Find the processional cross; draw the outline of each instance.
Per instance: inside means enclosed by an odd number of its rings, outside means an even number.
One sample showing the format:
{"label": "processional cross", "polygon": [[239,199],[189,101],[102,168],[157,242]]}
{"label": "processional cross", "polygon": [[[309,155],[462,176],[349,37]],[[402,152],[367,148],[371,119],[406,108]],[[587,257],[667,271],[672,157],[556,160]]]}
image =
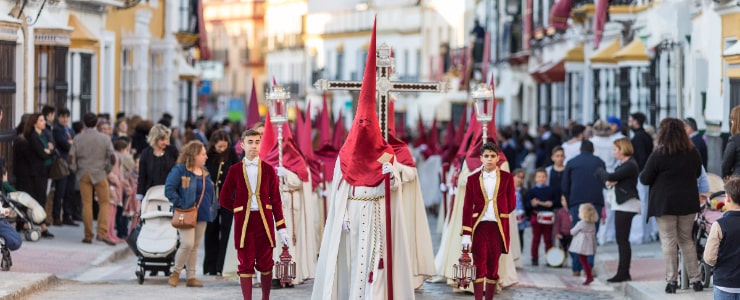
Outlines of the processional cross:
{"label": "processional cross", "polygon": [[[380,128],[385,140],[387,140],[388,126],[387,122],[390,97],[390,92],[423,92],[446,93],[449,89],[447,82],[414,82],[392,81],[391,76],[393,72],[394,58],[390,56],[391,49],[387,44],[383,43],[378,47],[376,57],[376,96],[378,103],[378,115]],[[362,81],[329,80],[320,79],[313,85],[320,90],[338,90],[359,91],[362,85]]]}

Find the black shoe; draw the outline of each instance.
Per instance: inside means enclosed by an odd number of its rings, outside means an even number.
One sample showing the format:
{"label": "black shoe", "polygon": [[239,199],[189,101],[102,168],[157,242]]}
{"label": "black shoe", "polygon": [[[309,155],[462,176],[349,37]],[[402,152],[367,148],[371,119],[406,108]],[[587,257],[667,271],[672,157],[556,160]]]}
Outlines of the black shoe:
{"label": "black shoe", "polygon": [[691,285],[694,291],[699,292],[701,292],[703,289],[703,284],[701,282],[697,281],[698,282],[692,282]]}
{"label": "black shoe", "polygon": [[57,219],[56,218],[53,222],[53,225],[56,226],[62,226],[63,224],[63,222],[61,220]]}
{"label": "black shoe", "polygon": [[537,266],[539,265],[538,260],[532,260],[532,266]]}
{"label": "black shoe", "polygon": [[41,232],[41,236],[45,238],[52,239],[54,238],[54,235],[47,230]]}
{"label": "black shoe", "polygon": [[628,281],[631,281],[631,277],[630,275],[624,276],[617,275],[613,277],[608,279],[607,278],[607,282],[612,283],[616,283]]}
{"label": "black shoe", "polygon": [[70,219],[66,219],[62,221],[62,224],[77,227],[81,226],[80,225],[74,221]]}
{"label": "black shoe", "polygon": [[669,294],[675,294],[677,289],[678,284],[677,283],[676,281],[671,281],[666,285],[665,292]]}

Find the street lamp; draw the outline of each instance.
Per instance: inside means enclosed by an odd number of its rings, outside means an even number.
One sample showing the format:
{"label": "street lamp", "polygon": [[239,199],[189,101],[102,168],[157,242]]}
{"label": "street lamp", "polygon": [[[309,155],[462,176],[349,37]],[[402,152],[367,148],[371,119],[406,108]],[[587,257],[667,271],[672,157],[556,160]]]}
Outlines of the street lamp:
{"label": "street lamp", "polygon": [[474,101],[475,109],[477,120],[482,123],[483,135],[483,143],[485,143],[487,139],[487,123],[492,121],[493,117],[494,105],[495,100],[493,96],[493,91],[489,89],[487,83],[479,83],[476,89],[471,92],[471,96]]}
{"label": "street lamp", "polygon": [[286,91],[281,85],[274,85],[271,89],[271,91],[266,94],[266,98],[269,104],[269,110],[272,123],[276,124],[278,129],[278,151],[279,167],[283,167],[282,138],[282,126],[288,119],[287,114],[288,106],[288,102],[290,98],[290,92]]}

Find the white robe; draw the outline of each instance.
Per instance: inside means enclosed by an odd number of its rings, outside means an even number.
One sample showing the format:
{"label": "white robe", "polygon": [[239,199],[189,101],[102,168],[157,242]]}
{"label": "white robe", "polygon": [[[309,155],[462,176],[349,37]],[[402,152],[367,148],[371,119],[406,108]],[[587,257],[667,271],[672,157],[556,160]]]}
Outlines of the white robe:
{"label": "white robe", "polygon": [[[462,168],[458,177],[458,185],[452,210],[449,223],[446,229],[443,233],[441,243],[435,258],[435,264],[438,274],[446,278],[448,284],[458,290],[453,278],[455,277],[453,268],[453,264],[457,264],[461,254],[461,246],[462,238],[460,234],[462,227],[462,213],[468,176],[477,170],[468,170],[467,163],[463,163]],[[516,271],[516,261],[520,261],[521,251],[519,243],[518,229],[515,218],[510,218],[510,250],[508,254],[502,254],[499,259],[499,279],[498,284],[499,288],[511,286],[518,283],[518,277]],[[463,290],[472,292],[472,284],[468,288]],[[508,165],[504,164],[501,169],[508,170]]]}
{"label": "white robe", "polygon": [[404,207],[404,214],[403,221],[405,221],[406,235],[410,252],[411,264],[414,287],[416,289],[421,287],[426,279],[435,275],[434,256],[430,230],[425,208],[422,196],[421,187],[417,178],[417,168],[397,163],[395,165],[400,174],[401,184],[401,188],[394,193],[394,199],[401,199]]}
{"label": "white robe", "polygon": [[[385,197],[384,184],[374,187],[352,186],[343,180],[339,158],[335,166],[332,199],[323,236],[315,280],[311,299],[317,300],[352,299],[386,299],[388,285],[386,279],[387,261],[384,269],[378,269],[380,254],[386,251],[385,242]],[[403,215],[403,204],[393,198],[392,204],[393,214],[393,283],[394,299],[415,299],[411,281],[411,265],[405,238],[401,238],[405,233],[401,219]],[[349,200],[349,196],[358,197],[381,197],[378,201]],[[350,232],[343,231],[344,221],[349,221]],[[392,180],[392,190],[398,189],[399,180]],[[373,273],[373,282],[369,283],[369,274]],[[400,178],[396,172],[393,177]],[[380,210],[380,214],[376,210],[376,205]]]}
{"label": "white robe", "polygon": [[441,207],[442,194],[439,189],[440,183],[440,175],[442,168],[442,163],[440,155],[433,155],[424,160],[422,159],[417,159],[418,180],[421,185],[425,187],[422,191],[423,199],[425,206],[429,207],[437,205]]}
{"label": "white robe", "polygon": [[[310,181],[303,182],[294,172],[286,170],[287,174],[281,180],[281,194],[283,209],[283,213],[289,238],[289,250],[294,262],[296,263],[296,277],[292,284],[300,284],[305,280],[314,277],[316,265],[315,242],[314,237],[319,233],[315,231],[314,221],[312,216],[313,212],[316,208],[312,203],[310,195],[311,184]],[[273,261],[279,261],[282,250],[282,242],[273,249]],[[273,277],[277,279],[276,274],[273,272]],[[276,231],[274,236],[279,237]]]}

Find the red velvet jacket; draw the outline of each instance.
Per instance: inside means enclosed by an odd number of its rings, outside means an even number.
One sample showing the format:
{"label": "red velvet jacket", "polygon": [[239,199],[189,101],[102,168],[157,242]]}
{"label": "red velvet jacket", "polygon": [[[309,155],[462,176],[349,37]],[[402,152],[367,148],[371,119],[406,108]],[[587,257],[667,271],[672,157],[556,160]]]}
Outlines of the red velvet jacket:
{"label": "red velvet jacket", "polygon": [[[250,192],[248,189],[248,181],[244,171],[244,164],[243,161],[230,167],[223,185],[220,192],[219,198],[220,206],[234,212],[234,232],[235,244],[237,248],[243,248],[246,242],[244,237],[247,230],[247,226],[250,213]],[[259,205],[259,210],[266,233],[271,243],[271,247],[275,248],[275,239],[273,235],[275,231],[275,225],[279,229],[286,228],[282,207],[278,178],[273,167],[266,163],[260,160],[257,183],[258,191],[256,194]]]}
{"label": "red velvet jacket", "polygon": [[488,205],[496,205],[496,219],[500,235],[503,239],[504,249],[504,253],[508,253],[510,240],[509,218],[516,208],[516,195],[512,175],[497,168],[497,182],[492,199],[486,199],[482,186],[482,171],[480,170],[470,175],[468,178],[462,216],[462,235],[471,235],[482,219],[487,209]]}

